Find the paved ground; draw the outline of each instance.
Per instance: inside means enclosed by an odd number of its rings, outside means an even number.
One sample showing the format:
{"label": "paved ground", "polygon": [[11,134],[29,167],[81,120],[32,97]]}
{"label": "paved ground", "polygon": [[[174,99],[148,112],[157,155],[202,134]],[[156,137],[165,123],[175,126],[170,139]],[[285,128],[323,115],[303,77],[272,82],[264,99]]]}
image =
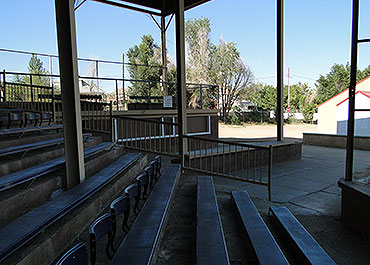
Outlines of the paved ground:
{"label": "paved ground", "polygon": [[[226,125],[219,123],[219,138],[259,138],[276,137],[276,125],[258,125],[248,124],[241,126]],[[307,124],[285,124],[284,127],[284,136],[290,138],[303,138],[303,132],[317,132],[317,125]]]}
{"label": "paved ground", "polygon": [[[230,197],[229,192],[234,189],[244,189],[248,191],[260,212],[266,219],[269,204],[286,205],[297,218],[338,264],[370,264],[370,244],[354,234],[340,222],[340,209],[341,203],[340,190],[337,185],[338,179],[344,175],[345,150],[343,149],[309,146],[303,145],[302,160],[286,162],[274,165],[273,169],[272,190],[272,203],[267,201],[267,187],[250,184],[244,184],[236,181],[215,177],[216,190],[221,204],[227,205]],[[355,171],[369,166],[370,152],[362,151],[355,151]],[[240,261],[243,254],[236,252],[229,254],[235,260]]]}
{"label": "paved ground", "polygon": [[[214,178],[221,217],[231,264],[256,264],[251,258],[251,249],[247,240],[241,229],[240,221],[230,196],[231,190],[245,189],[249,192],[256,206],[270,228],[271,226],[268,216],[268,206],[273,205],[286,205],[296,217],[334,260],[338,264],[370,264],[370,240],[366,241],[350,231],[340,220],[341,197],[337,182],[344,175],[345,161],[345,149],[318,147],[304,145],[301,160],[280,163],[273,166],[272,189],[272,203],[267,200],[267,187],[216,177]],[[188,172],[182,176],[173,208],[166,231],[164,237],[164,244],[161,248],[159,256],[158,264],[194,264],[195,259],[196,225],[194,221],[196,217],[196,177],[200,174]],[[276,126],[254,126],[236,127],[220,125],[220,136],[228,138],[268,138],[274,136]],[[298,139],[302,138],[302,132],[313,132],[317,128],[312,125],[294,125],[285,127],[285,135]],[[354,169],[358,170],[369,166],[370,158],[370,152],[364,151],[355,151],[355,158]]]}

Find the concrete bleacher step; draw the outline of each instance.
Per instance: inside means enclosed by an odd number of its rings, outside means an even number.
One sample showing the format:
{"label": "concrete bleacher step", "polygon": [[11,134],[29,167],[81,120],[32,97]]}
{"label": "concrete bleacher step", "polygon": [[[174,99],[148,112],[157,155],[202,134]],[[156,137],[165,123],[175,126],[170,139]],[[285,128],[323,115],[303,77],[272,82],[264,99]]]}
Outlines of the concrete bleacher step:
{"label": "concrete bleacher step", "polygon": [[325,264],[332,265],[336,264],[325,251],[321,247],[309,233],[286,207],[280,206],[270,206],[269,209],[270,216],[281,237],[282,237],[281,241],[286,244],[291,255],[296,260],[297,264],[310,264],[314,265]]}
{"label": "concrete bleacher step", "polygon": [[[64,155],[64,138],[57,138],[48,140],[24,145],[16,146],[11,147],[0,150],[0,157],[2,157],[2,161],[0,163],[0,177],[37,165]],[[89,147],[101,143],[102,141],[101,137],[95,137],[90,134],[85,134],[84,139],[84,148]],[[17,153],[16,157],[10,159],[6,154],[13,154]]]}
{"label": "concrete bleacher step", "polygon": [[[36,166],[16,172],[0,178],[0,208],[4,210],[0,212],[0,226],[6,224],[35,207],[48,200],[48,199],[54,191],[61,188],[62,181],[61,178],[65,171],[65,157],[63,156]],[[91,170],[89,165],[100,166],[108,165],[100,160],[102,155],[103,159],[107,154],[112,158],[107,162],[112,162],[116,156],[122,154],[123,148],[117,151],[112,149],[113,143],[101,143],[95,146],[89,147],[84,150],[85,161],[93,157],[93,160],[86,163],[85,170],[87,177],[93,174],[97,170]],[[57,170],[59,174],[55,174]]]}
{"label": "concrete bleacher step", "polygon": [[147,158],[139,154],[131,153],[123,156],[107,167],[103,169],[77,186],[56,196],[51,197],[49,201],[19,217],[9,224],[0,227],[0,263],[9,264],[49,264],[62,250],[60,246],[67,245],[74,240],[75,236],[97,217],[102,207],[106,207],[117,195],[122,188],[128,181],[132,180],[147,162]]}
{"label": "concrete bleacher step", "polygon": [[196,257],[198,265],[213,264],[226,265],[230,264],[223,231],[217,200],[212,177],[210,176],[198,176],[197,193],[197,230]]}
{"label": "concrete bleacher step", "polygon": [[258,264],[264,265],[268,265],[272,264],[277,265],[285,265],[289,264],[286,258],[278,245],[275,240],[253,203],[249,195],[246,191],[240,190],[238,191],[232,191],[232,198],[236,206],[240,216],[242,220],[243,225],[242,229],[246,232],[252,247],[255,257],[257,260]]}

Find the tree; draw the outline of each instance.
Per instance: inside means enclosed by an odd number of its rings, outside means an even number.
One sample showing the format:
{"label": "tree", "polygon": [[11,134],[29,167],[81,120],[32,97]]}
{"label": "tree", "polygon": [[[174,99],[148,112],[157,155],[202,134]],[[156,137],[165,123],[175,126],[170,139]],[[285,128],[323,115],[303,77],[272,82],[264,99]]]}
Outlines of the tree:
{"label": "tree", "polygon": [[[28,73],[33,74],[32,77],[32,85],[45,86],[49,86],[50,84],[50,80],[49,76],[44,76],[46,75],[50,75],[48,71],[44,69],[42,61],[35,55],[33,53],[29,61],[28,68]],[[15,76],[12,81],[12,82],[17,83],[27,84],[31,84],[31,79],[29,75],[15,75]]]}
{"label": "tree", "polygon": [[[250,69],[241,58],[235,43],[222,41],[221,39],[217,46],[210,42],[211,23],[207,17],[200,19],[195,19],[186,21],[185,26],[185,37],[187,49],[187,74],[186,78],[188,82],[213,84],[217,86],[208,88],[207,94],[208,98],[203,97],[203,104],[211,106],[217,98],[219,92],[221,99],[221,108],[223,112],[224,121],[227,121],[229,113],[235,101],[241,97],[252,83],[253,79],[253,75]],[[193,90],[188,96],[190,104],[195,107],[199,97],[199,90]],[[216,90],[218,85],[219,91]]]}
{"label": "tree", "polygon": [[142,43],[138,46],[136,45],[128,50],[127,55],[130,65],[128,66],[128,70],[131,78],[137,80],[141,80],[152,81],[154,82],[132,82],[131,84],[129,93],[132,95],[142,96],[157,95],[161,95],[160,84],[160,79],[162,70],[160,62],[160,50],[157,44],[156,45],[153,38],[150,34],[142,36]]}
{"label": "tree", "polygon": [[213,84],[218,84],[221,98],[221,107],[223,114],[223,120],[227,121],[230,111],[236,100],[241,98],[248,88],[253,82],[254,78],[253,74],[249,67],[244,63],[240,56],[240,54],[236,47],[235,43],[231,42],[225,42],[221,40],[215,51],[215,58],[212,65],[213,71]]}
{"label": "tree", "polygon": [[[348,88],[350,83],[350,70],[351,66],[348,62],[346,65],[334,64],[331,68],[329,73],[324,76],[320,74],[320,78],[316,82],[317,93],[316,102],[318,104],[320,104],[341,92]],[[370,66],[369,66],[363,70],[357,69],[356,83],[370,75]]]}

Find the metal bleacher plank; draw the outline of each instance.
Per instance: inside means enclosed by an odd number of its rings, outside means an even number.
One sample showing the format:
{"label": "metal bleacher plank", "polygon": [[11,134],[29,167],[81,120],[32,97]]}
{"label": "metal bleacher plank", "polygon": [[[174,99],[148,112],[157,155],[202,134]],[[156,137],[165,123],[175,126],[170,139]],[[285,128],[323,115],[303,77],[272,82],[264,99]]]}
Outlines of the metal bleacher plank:
{"label": "metal bleacher plank", "polygon": [[138,264],[143,265],[152,263],[156,252],[160,235],[163,231],[163,228],[175,187],[180,174],[180,165],[170,165],[164,169],[161,177],[154,188],[132,227],[122,243],[116,252],[110,264],[130,264],[134,265]]}
{"label": "metal bleacher plank", "polygon": [[[10,174],[0,178],[0,191],[5,190],[12,186],[49,173],[64,165],[65,161],[65,157],[63,156],[58,158],[57,158],[35,166],[19,171]],[[112,145],[112,142],[104,142],[99,144],[85,149],[84,152],[84,157],[86,158]]]}
{"label": "metal bleacher plank", "polygon": [[[64,143],[64,136],[60,138],[52,139],[23,145],[18,146],[14,146],[0,149],[0,157],[1,157],[22,152],[42,148],[44,148]],[[84,140],[86,140],[92,134],[83,134]]]}
{"label": "metal bleacher plank", "polygon": [[213,180],[211,176],[198,176],[197,193],[197,220],[196,257],[198,265],[213,264],[225,265],[230,264],[228,255],[218,206],[214,186]]}
{"label": "metal bleacher plank", "polygon": [[287,260],[267,227],[259,213],[255,207],[250,197],[247,192],[242,190],[240,191],[232,191],[232,197],[235,203],[240,215],[245,229],[247,233],[251,243],[256,256],[258,260],[260,265],[272,265],[289,264]]}
{"label": "metal bleacher plank", "polygon": [[62,129],[63,127],[63,125],[59,124],[55,125],[49,125],[43,126],[27,127],[17,128],[1,129],[0,132],[0,136],[15,135],[20,134],[24,134],[34,132],[44,131],[49,130],[53,130]]}
{"label": "metal bleacher plank", "polygon": [[140,158],[140,154],[136,153],[129,153],[119,159],[93,176],[89,178],[82,183],[69,190],[62,193],[41,206],[32,210],[8,224],[0,228],[0,263],[19,248],[26,244],[45,229],[65,215],[69,211],[79,206],[95,193],[111,181],[116,176],[122,172]]}
{"label": "metal bleacher plank", "polygon": [[300,263],[305,264],[317,264],[315,265],[323,264],[327,265],[332,264],[336,264],[314,239],[309,233],[286,207],[280,206],[271,206],[269,209],[272,219],[279,229],[288,241],[292,246],[294,251],[293,256],[300,260]]}

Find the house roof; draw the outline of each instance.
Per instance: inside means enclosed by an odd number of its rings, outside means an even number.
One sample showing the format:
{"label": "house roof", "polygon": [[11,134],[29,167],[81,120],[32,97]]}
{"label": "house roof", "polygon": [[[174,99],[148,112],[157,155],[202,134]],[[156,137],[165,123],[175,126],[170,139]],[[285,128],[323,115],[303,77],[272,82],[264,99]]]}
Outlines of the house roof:
{"label": "house roof", "polygon": [[[331,98],[318,105],[317,108],[321,106],[335,98],[340,95],[348,91],[350,89],[348,88],[344,90]],[[365,78],[356,83],[357,86],[359,84],[370,78],[370,76],[369,76]],[[342,100],[341,104],[343,102]],[[337,104],[338,105],[341,103]],[[364,90],[363,92],[365,92]]]}
{"label": "house roof", "polygon": [[[122,4],[122,7],[128,3],[128,4],[132,4],[133,9],[138,7],[139,5],[141,8],[145,8],[141,11],[145,12],[145,10],[146,8],[149,14],[151,12],[154,10],[152,9],[160,11],[160,14],[166,16],[175,13],[176,9],[176,0],[93,0],[95,1],[108,4],[115,4],[117,5]],[[184,0],[184,6],[185,10],[187,10],[202,4],[211,0]],[[129,6],[125,7],[129,8]]]}
{"label": "house roof", "polygon": [[[356,94],[357,95],[358,93],[362,94],[367,97],[370,98],[370,91],[357,91]],[[338,106],[343,103],[349,99],[349,97],[347,97],[347,98],[338,103],[336,106]]]}

